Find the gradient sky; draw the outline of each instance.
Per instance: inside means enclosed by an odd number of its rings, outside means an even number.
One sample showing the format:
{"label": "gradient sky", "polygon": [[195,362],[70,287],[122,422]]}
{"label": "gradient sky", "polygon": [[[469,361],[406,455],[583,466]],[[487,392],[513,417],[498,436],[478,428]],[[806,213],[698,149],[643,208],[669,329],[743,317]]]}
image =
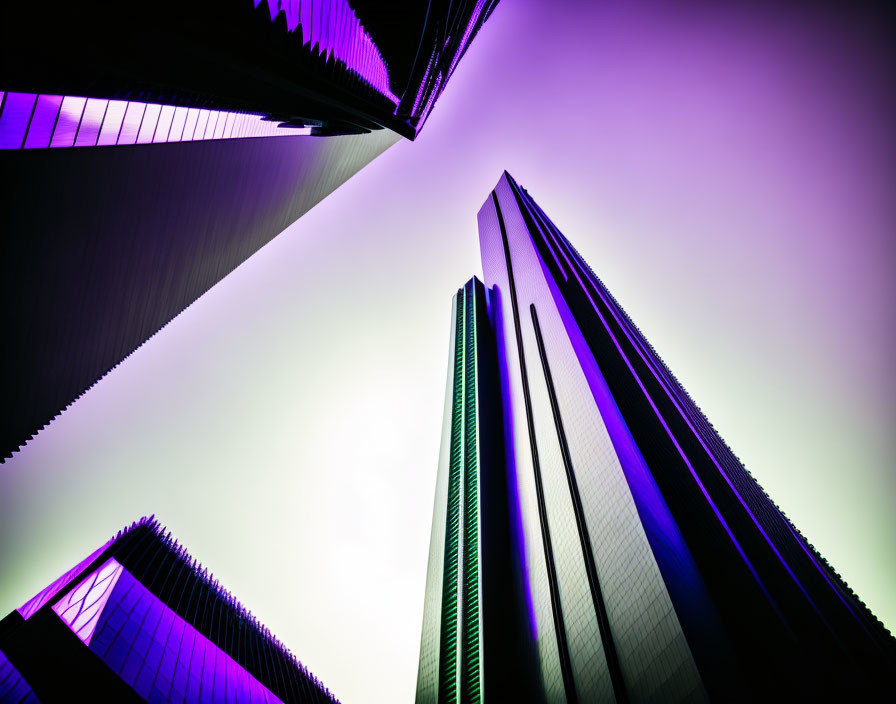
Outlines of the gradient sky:
{"label": "gradient sky", "polygon": [[468,53],[417,142],[398,143],[208,293],[99,383],[0,470],[0,613],[7,613],[135,517],[154,512],[223,583],[286,643],[345,703],[413,700],[445,378],[451,295],[474,273],[480,273],[475,214],[505,167],[523,184],[594,268],[761,485],[884,622],[896,629],[895,427],[896,177],[896,83],[884,25],[869,12],[719,8],[713,3],[661,8],[539,0],[503,0]]}

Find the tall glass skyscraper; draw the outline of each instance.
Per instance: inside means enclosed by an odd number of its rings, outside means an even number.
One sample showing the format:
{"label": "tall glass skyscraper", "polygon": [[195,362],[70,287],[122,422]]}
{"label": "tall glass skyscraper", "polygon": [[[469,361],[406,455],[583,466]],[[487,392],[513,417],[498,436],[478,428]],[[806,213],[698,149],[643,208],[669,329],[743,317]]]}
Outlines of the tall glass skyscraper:
{"label": "tall glass skyscraper", "polygon": [[[478,473],[505,477],[508,524],[480,520],[479,542],[492,531],[509,531],[510,575],[503,602],[506,624],[521,624],[489,643],[489,606],[481,604],[478,619],[483,648],[501,648],[517,661],[522,700],[558,702],[635,702],[879,700],[894,689],[885,678],[896,664],[896,641],[754,481],[595,274],[524,189],[505,172],[478,214],[486,312],[479,319],[492,325],[500,401],[492,411],[504,451],[495,466],[480,464]],[[436,498],[417,701],[471,701],[455,671],[441,671],[436,699],[435,670],[424,665],[452,655],[453,611],[434,621],[431,603],[440,581],[438,564],[453,565],[451,494],[443,492],[445,437]],[[474,681],[488,686],[491,664],[485,658]],[[471,402],[455,395],[453,409]],[[481,554],[480,570],[494,555]]]}
{"label": "tall glass skyscraper", "polygon": [[131,3],[79,3],[53,0],[39,3],[6,3],[0,10],[0,226],[4,233],[0,247],[0,329],[11,331],[0,345],[0,464],[96,382],[211,287],[400,138],[415,139],[468,47],[498,1],[436,2],[361,0],[158,0],[149,8]]}
{"label": "tall glass skyscraper", "polygon": [[495,339],[490,318],[495,309],[483,284],[474,278],[456,293],[452,303],[450,359],[441,450],[437,480],[417,691],[417,702],[469,701],[502,698],[515,691],[518,661],[514,635],[520,625],[507,594],[515,589],[511,559],[510,529],[503,465],[503,439]]}
{"label": "tall glass skyscraper", "polygon": [[154,519],[144,519],[123,530],[0,622],[0,704],[45,704],[77,702],[191,702],[334,704],[334,697],[274,636],[249,613]]}

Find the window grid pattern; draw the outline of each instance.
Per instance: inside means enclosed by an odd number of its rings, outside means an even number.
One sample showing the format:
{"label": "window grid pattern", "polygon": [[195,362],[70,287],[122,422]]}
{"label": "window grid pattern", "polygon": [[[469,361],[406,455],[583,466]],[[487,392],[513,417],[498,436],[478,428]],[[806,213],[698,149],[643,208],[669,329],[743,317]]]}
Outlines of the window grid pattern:
{"label": "window grid pattern", "polygon": [[90,648],[114,671],[141,696],[149,702],[187,702],[241,704],[277,704],[281,701],[230,657],[177,615],[126,571],[122,573],[103,612]]}
{"label": "window grid pattern", "polygon": [[52,609],[84,643],[89,645],[100,617],[107,602],[122,571],[121,565],[111,557],[106,563],[89,575],[70,593],[53,605]]}
{"label": "window grid pattern", "polygon": [[454,373],[451,435],[447,503],[446,531],[442,596],[442,617],[439,682],[440,702],[453,704],[458,698],[458,620],[459,614],[458,591],[458,575],[459,571],[461,479],[463,455],[463,432],[464,314],[466,307],[465,292],[461,289],[458,293],[457,313],[455,325]]}
{"label": "window grid pattern", "polygon": [[464,627],[462,649],[461,693],[463,703],[477,704],[482,700],[480,665],[480,611],[479,506],[477,419],[477,400],[476,311],[474,285],[472,280],[465,288],[465,329],[464,352],[465,360],[464,383],[464,471],[463,584],[463,607]]}
{"label": "window grid pattern", "polygon": [[0,94],[0,149],[19,149],[85,147],[142,144],[261,137],[309,135],[312,128],[280,128],[278,122],[265,120],[261,115],[129,101],[10,92]]}
{"label": "window grid pattern", "polygon": [[27,620],[88,567],[92,563],[114,542],[110,540],[92,553],[41,591],[31,599],[17,609],[23,619]]}

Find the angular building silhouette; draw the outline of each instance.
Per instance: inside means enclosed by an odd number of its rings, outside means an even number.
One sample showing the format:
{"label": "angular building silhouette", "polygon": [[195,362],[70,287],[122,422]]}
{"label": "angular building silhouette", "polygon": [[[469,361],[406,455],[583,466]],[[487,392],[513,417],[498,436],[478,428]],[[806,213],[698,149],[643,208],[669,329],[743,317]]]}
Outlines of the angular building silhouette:
{"label": "angular building silhouette", "polygon": [[125,529],[0,622],[0,704],[92,701],[103,702],[205,702],[243,704],[267,702],[331,704],[336,701],[326,688],[263,626],[211,577],[152,517]]}
{"label": "angular building silhouette", "polygon": [[287,128],[311,128],[314,135],[355,134],[388,128],[413,140],[469,45],[499,0],[428,1],[398,0],[197,0],[189,3],[159,0],[148,10],[123,4],[80,4],[51,0],[41,3],[13,3],[3,8],[0,26],[0,89],[22,93],[138,101],[156,104],[262,114]]}
{"label": "angular building silhouette", "polygon": [[[505,476],[512,562],[505,602],[513,602],[507,623],[519,624],[490,644],[486,628],[481,648],[508,649],[525,681],[518,700],[559,702],[832,701],[889,701],[894,689],[888,678],[896,663],[896,641],[768,497],[733,454],[599,279],[523,188],[505,172],[478,214],[487,313],[479,317],[493,326],[500,393],[500,437],[505,449],[502,463],[478,466],[479,475]],[[474,701],[448,681],[433,687],[435,653],[452,655],[443,643],[454,622],[437,624],[431,617],[443,548],[445,565],[455,560],[448,547],[453,524],[450,492],[445,510],[444,453],[436,497],[417,702]],[[481,521],[479,540],[508,526]],[[475,681],[489,683],[489,663],[486,659]],[[489,624],[488,606],[479,613],[480,624]],[[487,569],[490,555],[482,555],[479,569]]]}
{"label": "angular building silhouette", "polygon": [[0,258],[1,329],[0,354],[0,463],[171,319],[402,136],[414,140],[465,51],[498,2],[382,2],[370,0],[241,0],[153,3],[151,8],[127,4],[50,2],[7,4],[0,11],[0,198],[4,234]]}

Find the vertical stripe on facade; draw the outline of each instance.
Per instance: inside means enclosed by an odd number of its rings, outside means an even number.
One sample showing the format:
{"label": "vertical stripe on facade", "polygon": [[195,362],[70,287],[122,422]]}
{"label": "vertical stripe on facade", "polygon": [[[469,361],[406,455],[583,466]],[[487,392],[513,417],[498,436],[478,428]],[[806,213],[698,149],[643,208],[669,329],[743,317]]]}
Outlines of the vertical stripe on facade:
{"label": "vertical stripe on facade", "polygon": [[581,498],[570,454],[539,323],[535,305],[530,303],[530,312],[540,359],[543,370],[554,422],[566,474],[590,590],[598,622],[599,629],[616,700],[621,704],[628,702],[628,697],[620,665],[617,651],[608,619],[606,606],[600,585]]}
{"label": "vertical stripe on facade", "polygon": [[566,632],[548,520],[534,425],[526,364],[519,318],[519,312],[511,258],[505,223],[496,192],[492,191],[492,198],[501,234],[509,286],[512,312],[519,359],[528,431],[532,456],[539,517],[542,534],[553,617],[565,694],[569,704],[576,704],[578,700],[575,688],[568,642]]}

